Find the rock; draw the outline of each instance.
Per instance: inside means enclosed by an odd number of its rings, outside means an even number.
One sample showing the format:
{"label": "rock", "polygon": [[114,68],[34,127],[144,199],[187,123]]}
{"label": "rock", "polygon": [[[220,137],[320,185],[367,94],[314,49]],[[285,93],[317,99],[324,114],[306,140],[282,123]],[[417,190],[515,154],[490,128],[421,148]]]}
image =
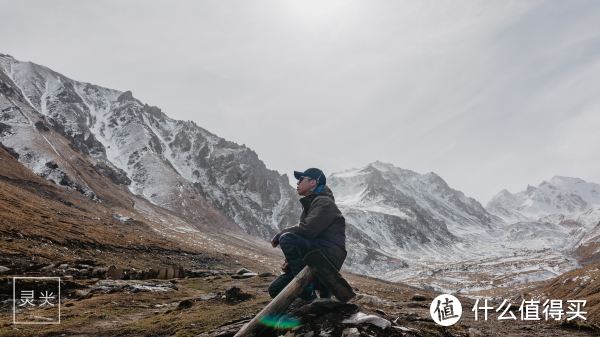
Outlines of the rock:
{"label": "rock", "polygon": [[41,268],[40,270],[45,271],[51,270],[52,269],[56,267],[56,265],[54,264],[50,264],[46,266]]}
{"label": "rock", "polygon": [[54,170],[59,168],[57,167],[59,167],[57,163],[53,161],[48,161],[50,162],[46,162],[45,165],[48,168]]}
{"label": "rock", "polygon": [[258,274],[250,272],[247,273],[239,274],[237,274],[231,275],[231,278],[236,279],[245,279],[257,276]]}
{"label": "rock", "polygon": [[374,311],[379,314],[384,316],[388,316],[387,315],[383,310],[379,309],[375,309]]}
{"label": "rock", "polygon": [[357,328],[347,328],[342,331],[342,337],[360,337],[361,335]]}
{"label": "rock", "polygon": [[219,279],[223,278],[222,277],[218,275],[214,276],[205,277],[204,280],[211,281]]}
{"label": "rock", "polygon": [[362,312],[359,312],[341,322],[347,324],[355,324],[357,325],[365,323],[371,324],[376,326],[382,329],[386,329],[391,327],[391,322],[385,319],[375,315],[368,315]]}
{"label": "rock", "polygon": [[125,291],[134,293],[139,292],[165,292],[177,290],[177,286],[169,282],[132,280],[99,280],[92,288],[92,292],[108,293],[121,292]]}
{"label": "rock", "polygon": [[276,276],[272,273],[268,272],[266,272],[258,274],[258,277],[265,278],[269,277],[273,277]]}
{"label": "rock", "polygon": [[355,298],[350,301],[353,303],[360,304],[369,305],[373,307],[392,306],[394,306],[394,304],[388,300],[384,300],[376,296],[360,293]]}
{"label": "rock", "polygon": [[427,297],[423,295],[419,294],[414,294],[411,299],[413,301],[426,301],[427,299]]}
{"label": "rock", "polygon": [[248,273],[252,273],[251,271],[245,268],[242,268],[238,269],[235,273],[236,275],[240,275]]}
{"label": "rock", "polygon": [[97,278],[106,278],[106,273],[107,275],[108,268],[104,267],[97,267],[93,269],[91,273],[91,276]]}
{"label": "rock", "polygon": [[82,270],[81,270],[74,268],[68,268],[63,271],[64,273],[68,273],[70,275],[78,275],[76,276],[82,275]]}
{"label": "rock", "polygon": [[178,305],[176,309],[177,310],[189,309],[190,308],[193,306],[193,301],[189,299],[188,299],[181,301]]}
{"label": "rock", "polygon": [[485,335],[482,332],[474,328],[469,328],[468,331],[468,336],[471,337],[482,337]]}
{"label": "rock", "polygon": [[239,302],[247,300],[251,298],[252,296],[251,294],[245,293],[239,288],[235,287],[230,287],[232,288],[227,289],[225,293],[225,298],[227,302]]}
{"label": "rock", "polygon": [[90,290],[88,289],[78,289],[73,292],[74,297],[78,299],[79,300],[90,298],[93,296]]}
{"label": "rock", "polygon": [[[42,121],[38,120],[34,125],[39,131],[43,131],[45,132],[50,131],[50,130],[46,124]],[[48,165],[48,163],[45,164]]]}
{"label": "rock", "polygon": [[324,329],[326,330],[321,330],[319,333],[319,337],[331,337],[331,333],[335,330],[333,329]]}
{"label": "rock", "polygon": [[214,277],[222,274],[223,272],[219,270],[196,269],[189,270],[185,269],[187,270],[184,270],[184,275],[188,277]]}
{"label": "rock", "polygon": [[200,295],[199,299],[202,300],[208,300],[216,298],[218,295],[214,293],[210,293],[208,294],[204,294]]}

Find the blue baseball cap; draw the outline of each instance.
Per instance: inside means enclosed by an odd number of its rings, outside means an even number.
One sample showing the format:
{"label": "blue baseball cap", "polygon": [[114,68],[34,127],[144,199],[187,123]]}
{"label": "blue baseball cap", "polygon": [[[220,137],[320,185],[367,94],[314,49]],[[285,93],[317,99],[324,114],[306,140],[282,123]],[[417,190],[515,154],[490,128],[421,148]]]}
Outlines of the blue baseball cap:
{"label": "blue baseball cap", "polygon": [[294,177],[299,180],[303,177],[308,177],[312,179],[317,180],[317,185],[325,185],[326,183],[326,177],[325,175],[320,169],[316,168],[309,168],[303,172],[301,171],[294,171]]}

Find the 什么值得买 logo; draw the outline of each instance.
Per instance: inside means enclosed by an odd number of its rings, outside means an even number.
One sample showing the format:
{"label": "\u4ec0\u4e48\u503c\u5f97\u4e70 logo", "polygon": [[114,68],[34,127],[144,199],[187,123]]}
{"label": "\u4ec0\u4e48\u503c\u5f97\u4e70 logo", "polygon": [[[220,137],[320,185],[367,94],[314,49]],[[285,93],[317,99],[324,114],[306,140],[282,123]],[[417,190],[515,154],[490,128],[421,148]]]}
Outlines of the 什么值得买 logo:
{"label": "\u4ec0\u4e48\u503c\u5f97\u4e70 logo", "polygon": [[454,324],[459,321],[462,314],[462,306],[460,301],[455,296],[447,294],[443,294],[436,297],[432,302],[430,306],[430,313],[433,320],[438,324],[444,326],[449,326]]}
{"label": "\u4ec0\u4e48\u503c\u5f97\u4e70 logo", "polygon": [[[544,300],[531,299],[527,300],[523,299],[518,307],[512,305],[511,301],[504,299],[496,308],[486,298],[477,298],[471,310],[474,314],[474,321],[482,320],[487,321],[491,313],[495,313],[496,320],[514,320],[531,321],[552,320],[559,321],[565,318],[567,322],[576,319],[586,320],[587,311],[584,310],[587,300],[566,300],[566,309],[563,300],[546,299]],[[449,326],[458,322],[462,315],[462,304],[455,296],[447,294],[442,294],[435,298],[430,305],[430,313],[433,320],[438,324],[444,326]],[[516,311],[519,315],[514,315]],[[513,307],[516,309],[513,313]]]}

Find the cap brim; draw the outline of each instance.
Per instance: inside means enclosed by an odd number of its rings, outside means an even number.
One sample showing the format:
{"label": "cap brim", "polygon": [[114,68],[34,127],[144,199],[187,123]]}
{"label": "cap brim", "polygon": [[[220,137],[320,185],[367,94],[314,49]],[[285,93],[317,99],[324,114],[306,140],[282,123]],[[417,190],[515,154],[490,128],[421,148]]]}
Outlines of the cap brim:
{"label": "cap brim", "polygon": [[304,173],[305,172],[298,171],[294,171],[294,177],[298,180],[300,180]]}

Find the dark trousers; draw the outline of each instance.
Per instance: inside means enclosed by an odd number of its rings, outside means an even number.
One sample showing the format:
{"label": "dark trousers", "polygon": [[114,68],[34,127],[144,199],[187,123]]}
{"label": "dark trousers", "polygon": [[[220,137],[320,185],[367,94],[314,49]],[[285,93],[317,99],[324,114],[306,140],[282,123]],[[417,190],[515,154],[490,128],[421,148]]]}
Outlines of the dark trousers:
{"label": "dark trousers", "polygon": [[[325,248],[331,244],[317,240],[309,240],[295,233],[284,233],[279,239],[280,246],[288,263],[289,271],[277,277],[271,284],[268,290],[271,297],[273,298],[287,286],[291,281],[305,266],[303,258],[310,250]],[[305,290],[301,297],[306,298],[310,298],[312,294],[313,289],[317,289],[321,298],[330,297],[332,293],[317,280]]]}

